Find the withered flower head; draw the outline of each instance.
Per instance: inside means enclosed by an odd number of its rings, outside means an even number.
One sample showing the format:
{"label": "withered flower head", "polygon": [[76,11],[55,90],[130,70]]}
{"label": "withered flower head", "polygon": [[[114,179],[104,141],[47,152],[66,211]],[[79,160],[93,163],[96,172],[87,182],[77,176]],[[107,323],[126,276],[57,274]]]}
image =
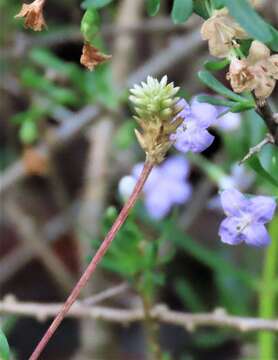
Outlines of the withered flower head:
{"label": "withered flower head", "polygon": [[44,19],[43,12],[43,8],[45,1],[46,0],[36,0],[29,4],[23,4],[21,9],[19,13],[15,16],[15,18],[19,18],[23,17],[24,19],[24,25],[26,28],[30,28],[34,30],[35,31],[41,31],[42,29],[47,27]]}
{"label": "withered flower head", "polygon": [[37,175],[41,176],[46,174],[47,173],[49,164],[46,155],[43,154],[36,150],[35,148],[31,147],[26,147],[24,150],[22,160],[23,158],[23,164],[27,174],[32,175]]}
{"label": "withered flower head", "polygon": [[86,67],[91,71],[98,65],[110,59],[112,55],[107,55],[100,52],[97,48],[93,46],[88,43],[83,44],[82,54],[80,59],[80,63]]}
{"label": "withered flower head", "polygon": [[234,46],[234,41],[237,39],[244,39],[248,38],[248,36],[244,29],[242,29],[238,23],[229,15],[227,7],[222,9],[214,11],[212,16],[204,22],[201,29],[201,33],[203,40],[208,40],[209,46],[209,50],[212,55],[216,57],[223,58],[227,57]]}
{"label": "withered flower head", "polygon": [[146,154],[149,161],[157,164],[162,161],[173,142],[170,138],[171,134],[175,133],[178,126],[182,123],[183,119],[177,116],[181,109],[176,105],[179,99],[176,95],[179,89],[172,83],[167,84],[167,76],[164,76],[161,81],[148,76],[147,81],[141,83],[141,86],[136,85],[130,91],[132,95],[129,98],[131,102],[135,105],[135,110],[136,114],[135,118],[142,130],[142,132],[136,131],[136,135],[139,142]]}
{"label": "withered flower head", "polygon": [[231,81],[231,85],[234,91],[238,93],[245,91],[253,91],[258,100],[262,103],[264,103],[265,99],[269,97],[273,91],[277,80],[278,80],[278,55],[271,55],[269,48],[259,41],[254,40],[250,48],[248,58],[240,60],[235,58],[231,62],[229,71],[227,78]]}
{"label": "withered flower head", "polygon": [[266,0],[250,0],[251,5],[255,7],[256,8],[260,9],[261,8],[265,5]]}

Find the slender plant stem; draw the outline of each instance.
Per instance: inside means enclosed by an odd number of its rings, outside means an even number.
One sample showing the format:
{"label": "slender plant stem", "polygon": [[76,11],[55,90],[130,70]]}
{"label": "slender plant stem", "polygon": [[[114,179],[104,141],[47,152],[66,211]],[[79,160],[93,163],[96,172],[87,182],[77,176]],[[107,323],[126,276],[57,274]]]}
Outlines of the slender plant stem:
{"label": "slender plant stem", "polygon": [[146,160],[144,167],[140,176],[130,197],[122,209],[116,220],[108,233],[85,271],[67,299],[60,311],[55,318],[43,337],[40,341],[29,359],[30,360],[37,360],[47,344],[53,335],[73,304],[77,299],[80,293],[94,272],[98,264],[108,249],[110,245],[128,216],[129,212],[134,206],[147,179],[153,167],[152,163]]}
{"label": "slender plant stem", "polygon": [[147,339],[149,346],[151,357],[152,355],[151,359],[156,360],[162,360],[163,356],[162,352],[160,347],[159,340],[158,324],[156,320],[152,318],[151,313],[152,305],[149,299],[145,294],[141,294],[142,304],[143,302],[144,316],[144,322],[146,331]]}
{"label": "slender plant stem", "polygon": [[[271,245],[267,248],[265,256],[264,266],[262,278],[263,287],[261,291],[259,311],[259,317],[267,319],[275,318],[276,314],[276,291],[273,285],[275,281],[277,275],[278,261],[278,244],[277,240],[278,232],[278,217],[275,217],[274,221],[271,224],[270,229],[270,233],[272,240]],[[261,331],[258,336],[258,343],[259,347],[260,359],[267,359],[272,360],[276,359],[276,335],[266,331]]]}

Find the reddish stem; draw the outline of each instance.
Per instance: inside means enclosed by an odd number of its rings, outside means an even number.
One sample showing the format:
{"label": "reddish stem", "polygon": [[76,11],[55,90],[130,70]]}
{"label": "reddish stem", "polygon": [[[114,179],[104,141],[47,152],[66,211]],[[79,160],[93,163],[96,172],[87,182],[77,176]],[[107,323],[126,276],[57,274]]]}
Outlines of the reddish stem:
{"label": "reddish stem", "polygon": [[98,250],[85,271],[64,304],[60,311],[55,318],[43,337],[40,341],[29,359],[30,360],[37,360],[47,344],[55,332],[69,310],[92,275],[100,261],[108,249],[113,240],[124,223],[130,211],[135,204],[146,181],[153,167],[152,163],[146,161],[143,169],[131,195],[118,216],[110,230],[106,236]]}

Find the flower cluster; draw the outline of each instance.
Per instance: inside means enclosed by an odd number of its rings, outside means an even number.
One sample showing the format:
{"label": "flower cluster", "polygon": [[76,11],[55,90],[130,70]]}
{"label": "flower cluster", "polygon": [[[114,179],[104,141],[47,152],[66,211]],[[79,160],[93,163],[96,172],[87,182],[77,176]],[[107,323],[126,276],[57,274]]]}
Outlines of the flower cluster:
{"label": "flower cluster", "polygon": [[269,48],[259,41],[254,40],[250,48],[248,57],[240,60],[236,58],[232,59],[229,72],[227,77],[231,81],[231,85],[234,91],[238,93],[241,93],[245,91],[254,91],[255,94],[259,101],[263,103],[265,99],[269,97],[273,91],[277,80],[278,80],[278,55],[271,55]]}
{"label": "flower cluster", "polygon": [[[231,60],[229,71],[226,78],[230,80],[232,89],[237,93],[241,93],[245,91],[253,91],[260,104],[263,104],[273,91],[278,79],[278,55],[271,55],[270,49],[262,43],[256,40],[252,42],[248,55],[245,59],[240,53],[240,60],[238,57],[239,40],[249,39],[248,34],[241,27],[229,14],[228,9],[225,7],[219,10],[215,10],[210,18],[205,21],[201,29],[201,34],[203,39],[208,41],[209,49],[211,54],[216,57],[223,58],[227,58]],[[259,5],[259,2],[252,1],[253,6]]]}
{"label": "flower cluster", "polygon": [[132,95],[129,98],[134,105],[136,114],[135,118],[142,130],[142,132],[136,131],[137,138],[141,146],[144,150],[147,156],[148,160],[156,164],[160,163],[164,158],[172,143],[170,135],[174,133],[183,120],[179,116],[175,116],[180,112],[181,108],[178,104],[179,99],[176,95],[179,89],[172,83],[167,84],[167,76],[164,76],[160,82],[158,80],[148,76],[147,81],[140,84],[142,86],[136,85],[130,91]]}
{"label": "flower cluster", "polygon": [[249,37],[243,28],[229,15],[227,7],[222,9],[220,10],[215,10],[210,18],[204,22],[201,29],[201,33],[203,40],[208,40],[210,53],[215,57],[224,58],[229,56],[231,51],[235,46],[235,39],[245,39]]}
{"label": "flower cluster", "polygon": [[[187,181],[187,179],[189,172],[189,165],[187,160],[183,157],[179,155],[168,157],[164,163],[159,166],[155,166],[144,187],[144,203],[148,213],[151,217],[158,220],[164,218],[169,212],[173,205],[186,203],[189,199],[192,191],[191,186]],[[132,171],[132,175],[122,178],[119,184],[119,192],[124,198],[130,195],[139,176],[142,170],[143,164],[137,164]]]}
{"label": "flower cluster", "polygon": [[259,247],[268,245],[270,240],[268,233],[264,225],[271,220],[274,214],[276,208],[276,204],[273,198],[265,196],[257,196],[249,198],[245,196],[235,189],[229,189],[221,192],[221,200],[224,211],[227,216],[227,218],[223,220],[220,226],[219,232],[222,242],[232,245],[236,245],[245,242],[246,244]]}

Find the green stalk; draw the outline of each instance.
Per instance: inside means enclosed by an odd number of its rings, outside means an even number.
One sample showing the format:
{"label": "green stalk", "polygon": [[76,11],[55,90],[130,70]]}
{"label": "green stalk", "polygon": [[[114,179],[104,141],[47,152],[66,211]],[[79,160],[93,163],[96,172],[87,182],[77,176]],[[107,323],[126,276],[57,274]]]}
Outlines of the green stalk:
{"label": "green stalk", "polygon": [[[278,216],[276,216],[272,222],[269,229],[271,238],[271,243],[266,251],[263,268],[262,281],[263,286],[261,290],[259,304],[259,317],[269,319],[275,318],[276,314],[276,303],[277,297],[275,288],[273,284],[276,280],[278,264]],[[258,335],[259,359],[272,360],[277,359],[276,344],[277,334],[266,331],[261,331]]]}

